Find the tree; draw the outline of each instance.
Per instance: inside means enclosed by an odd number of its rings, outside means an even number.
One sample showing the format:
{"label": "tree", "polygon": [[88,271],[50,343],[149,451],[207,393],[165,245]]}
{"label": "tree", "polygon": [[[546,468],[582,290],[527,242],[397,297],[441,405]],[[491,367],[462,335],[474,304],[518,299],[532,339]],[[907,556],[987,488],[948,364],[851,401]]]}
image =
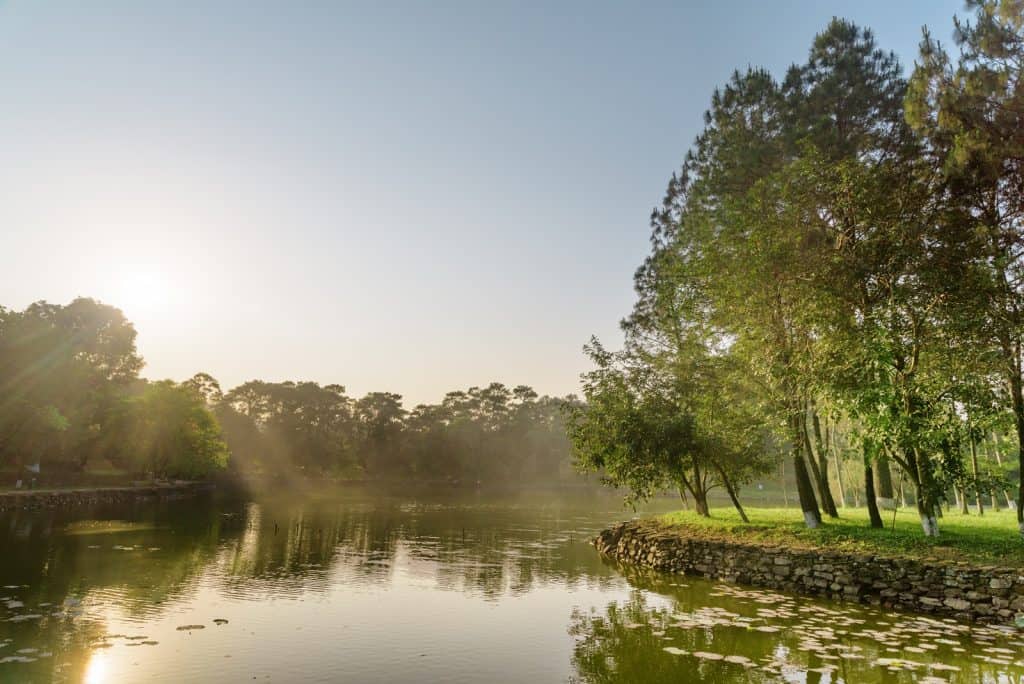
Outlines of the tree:
{"label": "tree", "polygon": [[360,443],[359,458],[365,472],[373,475],[394,474],[401,471],[401,446],[403,423],[406,413],[401,402],[401,395],[388,392],[372,392],[355,402],[354,412]]}
{"label": "tree", "polygon": [[585,349],[597,367],[584,375],[584,404],[569,411],[569,432],[577,462],[581,469],[599,471],[608,484],[628,489],[627,501],[634,504],[668,487],[676,489],[683,501],[692,496],[698,515],[709,516],[708,492],[716,486],[724,488],[743,520],[747,520],[738,496],[739,485],[766,468],[767,461],[758,458],[754,439],[742,439],[744,428],[736,430],[736,425],[750,425],[735,415],[736,396],[719,402],[720,396],[706,394],[696,374],[688,376],[643,364],[627,352],[611,353],[604,349],[596,339]]}
{"label": "tree", "polygon": [[215,406],[221,402],[224,398],[223,392],[218,381],[210,375],[203,372],[196,374],[191,378],[183,383],[184,386],[196,392],[208,405]]}
{"label": "tree", "polygon": [[131,464],[137,472],[150,472],[159,477],[170,477],[188,479],[204,479],[226,468],[229,452],[216,419],[200,397],[190,388],[167,380],[149,384],[134,401],[136,430]]}
{"label": "tree", "polygon": [[742,359],[752,380],[758,385],[773,424],[786,426],[780,430],[788,435],[801,507],[808,527],[820,525],[820,513],[805,460],[805,411],[809,388],[804,370],[809,363],[810,331],[805,322],[806,297],[800,275],[803,264],[798,234],[792,231],[788,217],[780,216],[779,186],[773,179],[786,162],[788,139],[785,127],[785,101],[776,82],[764,70],[751,70],[744,74],[736,73],[728,85],[714,94],[704,129],[687,156],[682,173],[670,183],[670,193],[684,194],[681,211],[666,214],[679,216],[678,227],[670,232],[675,254],[682,256],[690,277],[704,293],[701,311],[735,359]]}
{"label": "tree", "polygon": [[[821,406],[842,417],[863,458],[871,524],[882,525],[873,488],[876,464],[882,485],[888,484],[888,462],[896,463],[915,492],[924,534],[936,535],[939,506],[949,487],[964,476],[959,410],[975,384],[990,385],[988,348],[999,343],[974,334],[971,310],[989,310],[975,293],[988,291],[983,265],[1000,262],[979,252],[961,218],[969,213],[950,200],[956,189],[939,175],[920,135],[907,123],[904,104],[909,89],[894,54],[879,50],[870,31],[836,18],[815,39],[805,63],[791,67],[781,85],[762,69],[738,72],[714,95],[702,129],[678,174],[672,175],[663,205],[652,214],[652,251],[634,278],[639,300],[625,323],[626,349],[619,362],[595,352],[597,361],[664,379],[660,395],[670,406],[694,394],[687,385],[700,376],[716,391],[739,385],[756,401],[757,411],[734,409],[788,441],[801,504],[808,526],[820,524],[819,500],[829,516],[839,516],[829,479],[829,434],[822,429]],[[994,3],[975,3],[986,8],[986,32],[997,35],[1004,52],[1019,33],[1019,3],[999,5],[1003,22],[1018,32],[996,29]],[[646,402],[645,394],[613,401],[623,427],[643,418],[629,413]],[[984,42],[982,28],[960,28],[963,43]],[[621,395],[629,383],[612,383],[611,396]],[[689,401],[682,413],[694,418],[696,405]],[[725,435],[727,426],[713,426],[710,431]]]}
{"label": "tree", "polygon": [[0,456],[7,462],[21,463],[45,461],[45,467],[81,471],[91,457],[106,448],[110,432],[106,426],[116,412],[119,398],[131,388],[143,363],[135,349],[135,329],[118,309],[81,297],[64,306],[38,302],[19,312],[4,310],[0,317]]}
{"label": "tree", "polygon": [[[966,6],[974,11],[974,23],[956,21],[955,39],[961,53],[955,65],[941,45],[925,32],[906,103],[907,120],[924,136],[937,165],[945,173],[945,197],[950,206],[945,225],[948,240],[963,248],[959,254],[968,267],[957,293],[976,340],[999,351],[1002,374],[1010,399],[1018,442],[1018,461],[1024,474],[1024,269],[1021,260],[1024,244],[1024,198],[1020,192],[1024,179],[1024,84],[1020,75],[1024,60],[1024,8],[1017,0],[969,0]],[[1018,522],[1024,538],[1024,476],[1018,482]]]}

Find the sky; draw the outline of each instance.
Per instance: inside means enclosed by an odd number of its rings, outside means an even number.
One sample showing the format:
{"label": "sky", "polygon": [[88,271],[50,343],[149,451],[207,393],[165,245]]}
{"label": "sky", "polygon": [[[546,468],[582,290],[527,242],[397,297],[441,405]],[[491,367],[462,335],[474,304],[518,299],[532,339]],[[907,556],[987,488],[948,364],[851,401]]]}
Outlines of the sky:
{"label": "sky", "polygon": [[226,389],[252,378],[342,383],[354,397],[375,390],[402,393],[407,405],[439,401],[447,391],[491,382],[531,385],[544,395],[575,393],[588,363],[581,346],[594,334],[614,348],[621,340],[617,322],[632,308],[632,274],[648,251],[648,217],[701,125],[712,91],[738,67],[765,66],[777,74],[805,58],[813,36],[837,15],[873,29],[880,45],[912,66],[923,24],[947,44],[961,1],[917,0],[650,2],[349,2],[0,0],[0,305],[17,310],[42,299],[61,304],[85,295],[119,307],[136,325],[146,378],[183,380],[201,370],[215,376]]}

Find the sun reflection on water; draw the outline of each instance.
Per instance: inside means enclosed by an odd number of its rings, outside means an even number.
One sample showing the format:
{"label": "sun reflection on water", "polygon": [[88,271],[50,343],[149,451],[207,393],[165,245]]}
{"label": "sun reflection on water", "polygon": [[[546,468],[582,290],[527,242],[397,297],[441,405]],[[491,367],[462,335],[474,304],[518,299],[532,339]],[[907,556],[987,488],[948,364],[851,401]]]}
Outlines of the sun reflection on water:
{"label": "sun reflection on water", "polygon": [[106,654],[102,652],[93,652],[87,665],[85,671],[83,678],[83,684],[105,684],[108,680],[108,669],[107,665]]}

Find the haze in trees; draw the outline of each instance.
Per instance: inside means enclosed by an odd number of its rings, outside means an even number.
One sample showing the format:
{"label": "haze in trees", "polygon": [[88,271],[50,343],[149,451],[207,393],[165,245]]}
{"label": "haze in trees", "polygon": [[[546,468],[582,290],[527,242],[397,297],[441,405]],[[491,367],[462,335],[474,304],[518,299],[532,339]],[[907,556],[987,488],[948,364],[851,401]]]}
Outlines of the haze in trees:
{"label": "haze in trees", "polygon": [[135,349],[136,330],[118,309],[89,299],[78,299],[65,306],[39,302],[20,312],[0,309],[0,464],[14,480],[25,477],[27,465],[39,470],[42,482],[63,483],[78,476],[90,463],[105,462],[131,476],[196,480],[218,477],[239,483],[298,483],[322,478],[462,483],[516,483],[553,484],[579,480],[571,466],[562,412],[576,400],[541,397],[526,385],[510,389],[499,383],[449,393],[439,405],[421,405],[406,411],[398,394],[374,391],[357,400],[346,396],[344,387],[307,382],[247,382],[224,393],[214,377],[201,372],[185,382],[148,381],[138,376],[144,362]]}

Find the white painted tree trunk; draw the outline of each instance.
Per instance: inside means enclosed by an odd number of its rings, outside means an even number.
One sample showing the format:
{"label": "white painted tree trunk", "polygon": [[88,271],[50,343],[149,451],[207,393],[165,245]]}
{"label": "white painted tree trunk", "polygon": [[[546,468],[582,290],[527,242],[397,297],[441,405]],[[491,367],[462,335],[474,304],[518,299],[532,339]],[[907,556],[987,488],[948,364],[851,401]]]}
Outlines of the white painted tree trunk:
{"label": "white painted tree trunk", "polygon": [[[809,511],[804,511],[804,515],[806,526],[811,529],[815,529],[819,526],[819,522],[813,512]],[[1024,527],[1022,527],[1022,533],[1024,533]]]}
{"label": "white painted tree trunk", "polygon": [[925,536],[928,537],[939,537],[939,531],[937,519],[934,515],[921,514],[920,516],[922,528]]}
{"label": "white painted tree trunk", "polygon": [[[991,435],[992,445],[991,449],[995,457],[997,463],[1001,469],[1003,465],[1000,450],[999,452],[998,442],[994,431]],[[1003,495],[1007,503],[1009,510],[1014,511],[1016,510],[1016,502],[1012,499],[1007,491],[1003,489]],[[993,508],[997,508],[997,506],[994,502]],[[1024,536],[1024,531],[1022,531],[1022,536]],[[988,448],[986,448],[986,452],[988,452]]]}

